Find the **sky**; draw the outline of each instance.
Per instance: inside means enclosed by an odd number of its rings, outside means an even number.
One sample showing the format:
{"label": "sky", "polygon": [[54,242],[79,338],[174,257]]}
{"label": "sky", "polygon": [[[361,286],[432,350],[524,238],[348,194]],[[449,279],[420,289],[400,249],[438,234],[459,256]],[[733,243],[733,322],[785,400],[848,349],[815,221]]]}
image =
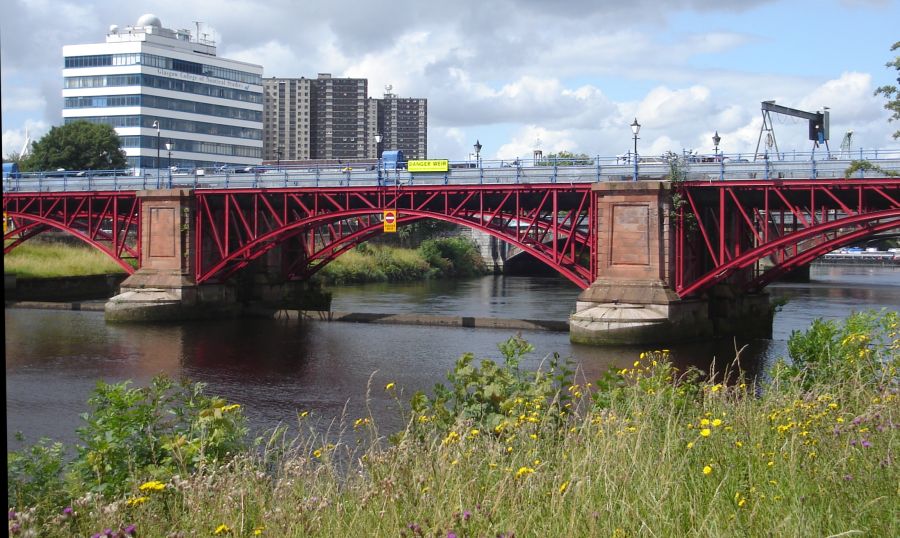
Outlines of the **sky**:
{"label": "sky", "polygon": [[[830,151],[837,152],[846,133],[852,130],[851,149],[899,149],[900,141],[891,137],[900,125],[889,120],[885,97],[872,95],[880,85],[897,84],[897,71],[884,65],[893,58],[892,44],[900,40],[900,0],[568,0],[455,0],[451,2],[412,0],[274,0],[260,1],[162,0],[151,2],[111,0],[4,0],[0,6],[0,88],[2,99],[2,155],[21,152],[26,134],[34,141],[62,122],[62,45],[104,42],[109,25],[132,26],[145,12],[157,15],[165,28],[197,28],[217,42],[219,56],[262,65],[265,77],[314,78],[320,73],[368,79],[369,97],[381,97],[388,84],[395,95],[428,99],[428,158],[469,159],[477,139],[483,159],[508,159],[565,151],[596,156],[618,156],[633,149],[632,121],[640,122],[638,153],[657,156],[667,151],[713,153],[712,133],[720,135],[720,152],[753,154],[760,139],[762,100],[810,112],[830,110]],[[773,131],[780,151],[811,151],[805,120],[773,113]]]}

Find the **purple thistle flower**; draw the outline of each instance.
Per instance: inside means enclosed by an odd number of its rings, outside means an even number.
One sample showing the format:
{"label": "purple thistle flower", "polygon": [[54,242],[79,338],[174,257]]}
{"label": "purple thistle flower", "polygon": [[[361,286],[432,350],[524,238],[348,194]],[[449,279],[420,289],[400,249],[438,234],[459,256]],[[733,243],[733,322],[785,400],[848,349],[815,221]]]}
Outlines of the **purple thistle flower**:
{"label": "purple thistle flower", "polygon": [[869,441],[864,439],[863,441],[862,439],[861,446],[864,448],[870,448],[872,445]]}
{"label": "purple thistle flower", "polygon": [[457,538],[457,536],[453,531],[449,531],[447,535],[447,538]]}
{"label": "purple thistle flower", "polygon": [[466,509],[463,513],[463,521],[467,521],[469,520],[471,516],[471,512],[467,510]]}
{"label": "purple thistle flower", "polygon": [[853,438],[850,442],[851,447],[852,446],[856,446],[857,441],[854,439]]}
{"label": "purple thistle flower", "polygon": [[131,524],[124,529],[123,532],[125,534],[132,537],[136,535],[136,526],[135,524]]}
{"label": "purple thistle flower", "polygon": [[848,474],[843,477],[845,481],[849,481],[853,479],[853,478],[851,474]]}
{"label": "purple thistle flower", "polygon": [[11,535],[16,535],[20,533],[21,528],[19,524],[20,523],[14,522],[9,526],[9,530]]}
{"label": "purple thistle flower", "polygon": [[16,514],[15,510],[9,510],[8,515],[8,520],[13,521],[17,519],[17,512]]}

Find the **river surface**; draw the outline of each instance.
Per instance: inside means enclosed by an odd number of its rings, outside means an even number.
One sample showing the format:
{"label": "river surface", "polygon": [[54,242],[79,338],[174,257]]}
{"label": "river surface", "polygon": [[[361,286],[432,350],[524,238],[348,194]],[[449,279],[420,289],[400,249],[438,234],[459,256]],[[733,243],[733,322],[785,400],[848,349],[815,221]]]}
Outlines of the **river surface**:
{"label": "river surface", "polygon": [[[128,380],[141,387],[159,373],[206,383],[208,392],[242,404],[254,432],[264,432],[280,424],[296,427],[298,412],[309,410],[320,426],[343,415],[350,424],[371,410],[383,434],[399,429],[403,422],[395,401],[383,391],[386,383],[395,382],[405,403],[415,390],[427,390],[444,379],[458,357],[468,351],[480,358],[501,359],[497,345],[514,334],[505,330],[248,319],[175,324],[107,325],[101,312],[6,308],[5,313],[7,440],[10,450],[23,446],[12,437],[20,430],[31,443],[44,436],[69,443],[77,441],[76,429],[81,423],[80,414],[88,410],[86,402],[97,381],[116,382]],[[749,371],[759,371],[786,352],[787,340],[793,330],[805,330],[814,318],[841,319],[855,310],[900,308],[900,267],[813,266],[810,283],[777,283],[768,288],[772,298],[789,300],[775,317],[772,340],[748,342],[723,341],[671,347],[676,364],[709,368],[714,358],[719,365],[734,360],[736,348],[743,347],[741,362]],[[490,276],[471,280],[353,286],[334,289],[333,310],[373,313],[408,313],[525,319],[567,320],[580,290],[561,278]],[[630,365],[644,347],[597,348],[570,344],[567,333],[523,331],[522,336],[537,348],[522,365],[532,369],[553,352],[572,359],[587,380],[594,381],[609,368]]]}

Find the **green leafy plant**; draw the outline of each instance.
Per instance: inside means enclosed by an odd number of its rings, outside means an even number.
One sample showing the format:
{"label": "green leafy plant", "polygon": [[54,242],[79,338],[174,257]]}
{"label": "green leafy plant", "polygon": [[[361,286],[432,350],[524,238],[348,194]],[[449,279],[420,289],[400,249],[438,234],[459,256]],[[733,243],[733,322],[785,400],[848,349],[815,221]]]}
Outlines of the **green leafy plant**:
{"label": "green leafy plant", "polygon": [[[64,444],[44,438],[37,443],[23,450],[9,452],[7,460],[8,494],[8,505],[13,506],[26,506],[35,504],[41,500],[49,501],[49,504],[58,505],[65,501],[65,491],[62,473],[66,456]],[[23,440],[22,434],[16,434],[19,441]]]}
{"label": "green leafy plant", "polygon": [[174,383],[165,376],[157,376],[147,388],[128,388],[129,382],[110,384],[99,382],[89,402],[91,411],[82,415],[85,425],[77,430],[84,445],[78,447],[78,454],[71,469],[93,491],[105,494],[120,493],[141,475],[156,477],[189,472],[204,462],[219,462],[243,449],[246,427],[238,404],[229,404],[221,398],[204,396],[202,384]]}
{"label": "green leafy plant", "polygon": [[[418,417],[427,417],[423,422],[440,431],[446,431],[461,421],[468,421],[492,431],[510,416],[511,412],[524,403],[536,404],[544,408],[563,409],[571,397],[562,389],[571,385],[574,373],[556,354],[548,359],[548,370],[524,371],[519,367],[522,357],[534,350],[533,346],[519,336],[514,336],[498,346],[504,359],[502,364],[486,359],[477,364],[473,354],[467,353],[457,360],[454,370],[448,373],[449,386],[440,383],[435,385],[431,399],[421,392],[414,394],[411,402],[412,410]],[[552,416],[559,413],[546,413]]]}
{"label": "green leafy plant", "polygon": [[838,382],[857,378],[864,383],[879,383],[884,379],[896,376],[900,343],[898,336],[900,316],[896,311],[879,311],[855,312],[843,321],[815,319],[807,331],[794,331],[788,341],[789,362],[781,360],[773,372],[775,378],[797,380],[806,387],[818,382]]}

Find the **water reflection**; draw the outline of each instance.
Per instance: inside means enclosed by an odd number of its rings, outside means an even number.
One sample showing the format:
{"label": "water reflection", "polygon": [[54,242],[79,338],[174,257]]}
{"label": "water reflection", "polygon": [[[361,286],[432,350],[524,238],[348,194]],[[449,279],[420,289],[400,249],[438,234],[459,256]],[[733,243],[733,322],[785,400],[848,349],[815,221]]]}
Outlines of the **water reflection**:
{"label": "water reflection", "polygon": [[[382,388],[391,381],[403,390],[401,401],[407,401],[414,390],[428,390],[444,378],[459,356],[470,351],[480,358],[501,359],[497,345],[511,336],[509,331],[465,328],[258,320],[239,320],[151,325],[107,325],[101,313],[6,309],[7,443],[15,431],[24,431],[31,440],[44,436],[71,442],[88,397],[97,380],[116,382],[130,379],[143,386],[157,373],[208,383],[208,392],[243,404],[253,426],[258,432],[283,423],[296,424],[296,412],[307,410],[327,419],[340,416],[346,405],[350,421],[373,411],[384,433],[402,427],[402,419],[392,398]],[[676,346],[671,350],[674,362],[682,368],[691,365],[706,370],[731,362],[741,348],[741,366],[752,375],[786,351],[786,341],[791,331],[805,329],[814,317],[843,318],[854,309],[892,307],[900,304],[900,271],[887,267],[875,271],[859,268],[813,268],[811,284],[774,284],[770,289],[773,297],[789,299],[787,305],[776,315],[772,341],[736,342],[728,340]],[[337,289],[333,310],[388,313],[411,312],[439,315],[513,317],[523,319],[567,319],[579,290],[561,278],[487,277],[479,279],[398,285],[368,285]],[[521,333],[537,350],[523,361],[524,368],[534,368],[554,352],[573,359],[585,379],[596,380],[609,368],[630,365],[644,347],[597,348],[570,344],[567,333],[533,332]]]}

